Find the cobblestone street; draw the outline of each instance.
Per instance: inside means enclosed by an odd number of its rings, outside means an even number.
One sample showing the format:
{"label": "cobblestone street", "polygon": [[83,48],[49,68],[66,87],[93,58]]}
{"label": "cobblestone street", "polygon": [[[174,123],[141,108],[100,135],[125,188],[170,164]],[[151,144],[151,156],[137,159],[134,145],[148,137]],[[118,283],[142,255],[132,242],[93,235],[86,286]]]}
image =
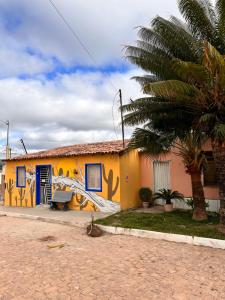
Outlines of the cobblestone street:
{"label": "cobblestone street", "polygon": [[[1,238],[0,249],[0,296],[0,300],[17,299],[79,299],[116,299],[182,299],[225,299],[225,273],[224,269],[225,251],[201,247],[133,237],[106,235],[99,238],[91,238],[86,236],[84,230],[72,227],[29,220],[0,217],[0,234]],[[38,239],[49,235],[56,237],[56,241],[43,242]],[[47,246],[56,244],[66,244],[61,248],[50,248]]]}

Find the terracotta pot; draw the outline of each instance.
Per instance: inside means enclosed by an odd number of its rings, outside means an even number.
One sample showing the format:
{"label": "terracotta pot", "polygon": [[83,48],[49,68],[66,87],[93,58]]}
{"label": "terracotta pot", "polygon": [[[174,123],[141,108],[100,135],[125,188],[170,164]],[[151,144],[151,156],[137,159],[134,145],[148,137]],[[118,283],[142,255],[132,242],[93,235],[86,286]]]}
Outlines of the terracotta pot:
{"label": "terracotta pot", "polygon": [[148,208],[149,206],[149,202],[142,202],[143,206],[143,208]]}
{"label": "terracotta pot", "polygon": [[169,212],[173,211],[173,204],[165,204],[164,207],[165,212]]}

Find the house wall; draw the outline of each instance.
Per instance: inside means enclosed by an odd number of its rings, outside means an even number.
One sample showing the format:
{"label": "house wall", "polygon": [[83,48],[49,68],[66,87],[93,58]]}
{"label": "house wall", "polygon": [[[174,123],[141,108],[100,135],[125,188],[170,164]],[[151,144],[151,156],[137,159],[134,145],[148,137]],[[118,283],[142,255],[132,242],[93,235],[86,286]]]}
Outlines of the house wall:
{"label": "house wall", "polygon": [[[163,161],[170,161],[170,177],[171,189],[176,190],[182,193],[186,197],[192,197],[192,192],[190,175],[185,172],[185,169],[181,158],[172,153],[171,153],[160,159]],[[147,157],[143,154],[140,155],[141,159],[140,161],[141,165],[141,186],[146,187],[150,187],[154,192],[154,181],[153,164],[153,160]],[[204,188],[205,198],[209,200],[219,200],[219,192],[217,186],[208,186]],[[212,205],[214,210],[218,210],[218,203],[214,202]]]}
{"label": "house wall", "polygon": [[139,156],[138,151],[130,151],[120,157],[120,165],[121,183],[120,187],[121,201],[121,209],[123,210],[140,206],[140,202],[138,192],[140,188],[141,183],[140,170],[140,160]]}
{"label": "house wall", "polygon": [[[5,179],[6,184],[5,197],[5,205],[15,206],[34,207],[36,204],[36,193],[35,182],[27,178],[26,183],[26,188],[16,188],[16,166],[25,166],[27,173],[35,175],[36,165],[52,165],[52,176],[65,176],[65,177],[78,180],[84,184],[85,170],[85,163],[100,163],[103,165],[102,172],[102,192],[97,192],[96,194],[103,198],[119,204],[121,197],[120,166],[119,162],[120,158],[119,155],[93,155],[91,156],[85,156],[62,158],[38,159],[18,161],[7,161]],[[76,210],[99,210],[91,201],[87,201],[84,206],[80,204],[86,199],[77,192],[70,204],[70,208]],[[70,188],[59,184],[53,184],[53,194],[56,189],[66,190],[70,190]],[[75,174],[74,170],[78,171],[78,174]]]}

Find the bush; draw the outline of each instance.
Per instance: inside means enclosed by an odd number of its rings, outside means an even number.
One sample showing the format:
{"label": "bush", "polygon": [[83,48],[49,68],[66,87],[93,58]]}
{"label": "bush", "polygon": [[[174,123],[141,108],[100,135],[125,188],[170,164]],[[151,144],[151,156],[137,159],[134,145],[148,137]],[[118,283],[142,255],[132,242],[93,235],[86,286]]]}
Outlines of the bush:
{"label": "bush", "polygon": [[152,196],[153,194],[151,189],[146,187],[142,187],[141,189],[140,187],[139,194],[140,198],[142,202],[149,202],[150,205],[153,205],[153,198]]}
{"label": "bush", "polygon": [[[193,198],[188,199],[186,200],[186,204],[192,209],[194,209],[194,203]],[[209,203],[207,202],[205,202],[205,207],[208,208],[209,208]]]}

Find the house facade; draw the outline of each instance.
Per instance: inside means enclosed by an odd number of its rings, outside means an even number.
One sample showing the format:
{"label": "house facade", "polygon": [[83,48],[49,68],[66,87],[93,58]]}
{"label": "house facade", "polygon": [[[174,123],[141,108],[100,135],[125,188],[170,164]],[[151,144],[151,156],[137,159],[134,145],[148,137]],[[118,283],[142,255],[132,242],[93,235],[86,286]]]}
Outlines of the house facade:
{"label": "house facade", "polygon": [[[163,188],[169,188],[183,193],[186,198],[191,198],[192,194],[191,181],[190,177],[186,172],[181,158],[173,153],[168,154],[159,160],[155,160],[145,156],[142,152],[127,149],[128,141],[126,141],[124,149],[121,141],[113,141],[99,143],[68,146],[21,156],[7,160],[5,170],[5,190],[4,205],[10,206],[34,207],[41,204],[48,204],[54,195],[56,190],[63,191],[74,191],[72,200],[69,204],[69,209],[89,211],[115,212],[140,206],[138,191],[142,187],[149,187],[155,192]],[[203,171],[202,178],[206,200],[209,204],[208,209],[212,211],[219,211],[220,204],[218,188],[216,182],[215,167],[210,147],[206,147],[205,151],[208,161],[208,169]],[[175,207],[180,208],[188,208],[185,201],[175,201]],[[163,204],[159,199],[157,204]]]}
{"label": "house facade", "polygon": [[[192,198],[192,192],[191,179],[190,175],[186,173],[184,165],[181,157],[172,152],[168,154],[157,160],[151,159],[143,154],[140,154],[141,176],[141,185],[146,187],[150,187],[154,191],[158,191],[159,189],[166,188],[179,191],[181,193],[187,198]],[[207,158],[208,164],[207,168],[203,170],[202,175],[202,180],[204,191],[205,197],[208,204],[208,210],[218,212],[220,207],[219,194],[216,177],[216,171],[212,153],[210,150],[210,147],[206,147],[205,152]],[[175,208],[189,208],[184,201],[174,201]],[[163,203],[159,200],[157,200],[159,205]]]}
{"label": "house facade", "polygon": [[53,196],[56,190],[65,191],[74,191],[73,198],[69,205],[71,209],[78,210],[112,212],[116,212],[122,209],[127,209],[139,205],[138,191],[140,187],[140,161],[138,151],[127,149],[127,140],[124,149],[121,141],[108,142],[89,144],[76,145],[49,150],[16,157],[6,161],[5,180],[5,194],[4,205],[9,206],[34,207],[40,204],[48,204]]}

